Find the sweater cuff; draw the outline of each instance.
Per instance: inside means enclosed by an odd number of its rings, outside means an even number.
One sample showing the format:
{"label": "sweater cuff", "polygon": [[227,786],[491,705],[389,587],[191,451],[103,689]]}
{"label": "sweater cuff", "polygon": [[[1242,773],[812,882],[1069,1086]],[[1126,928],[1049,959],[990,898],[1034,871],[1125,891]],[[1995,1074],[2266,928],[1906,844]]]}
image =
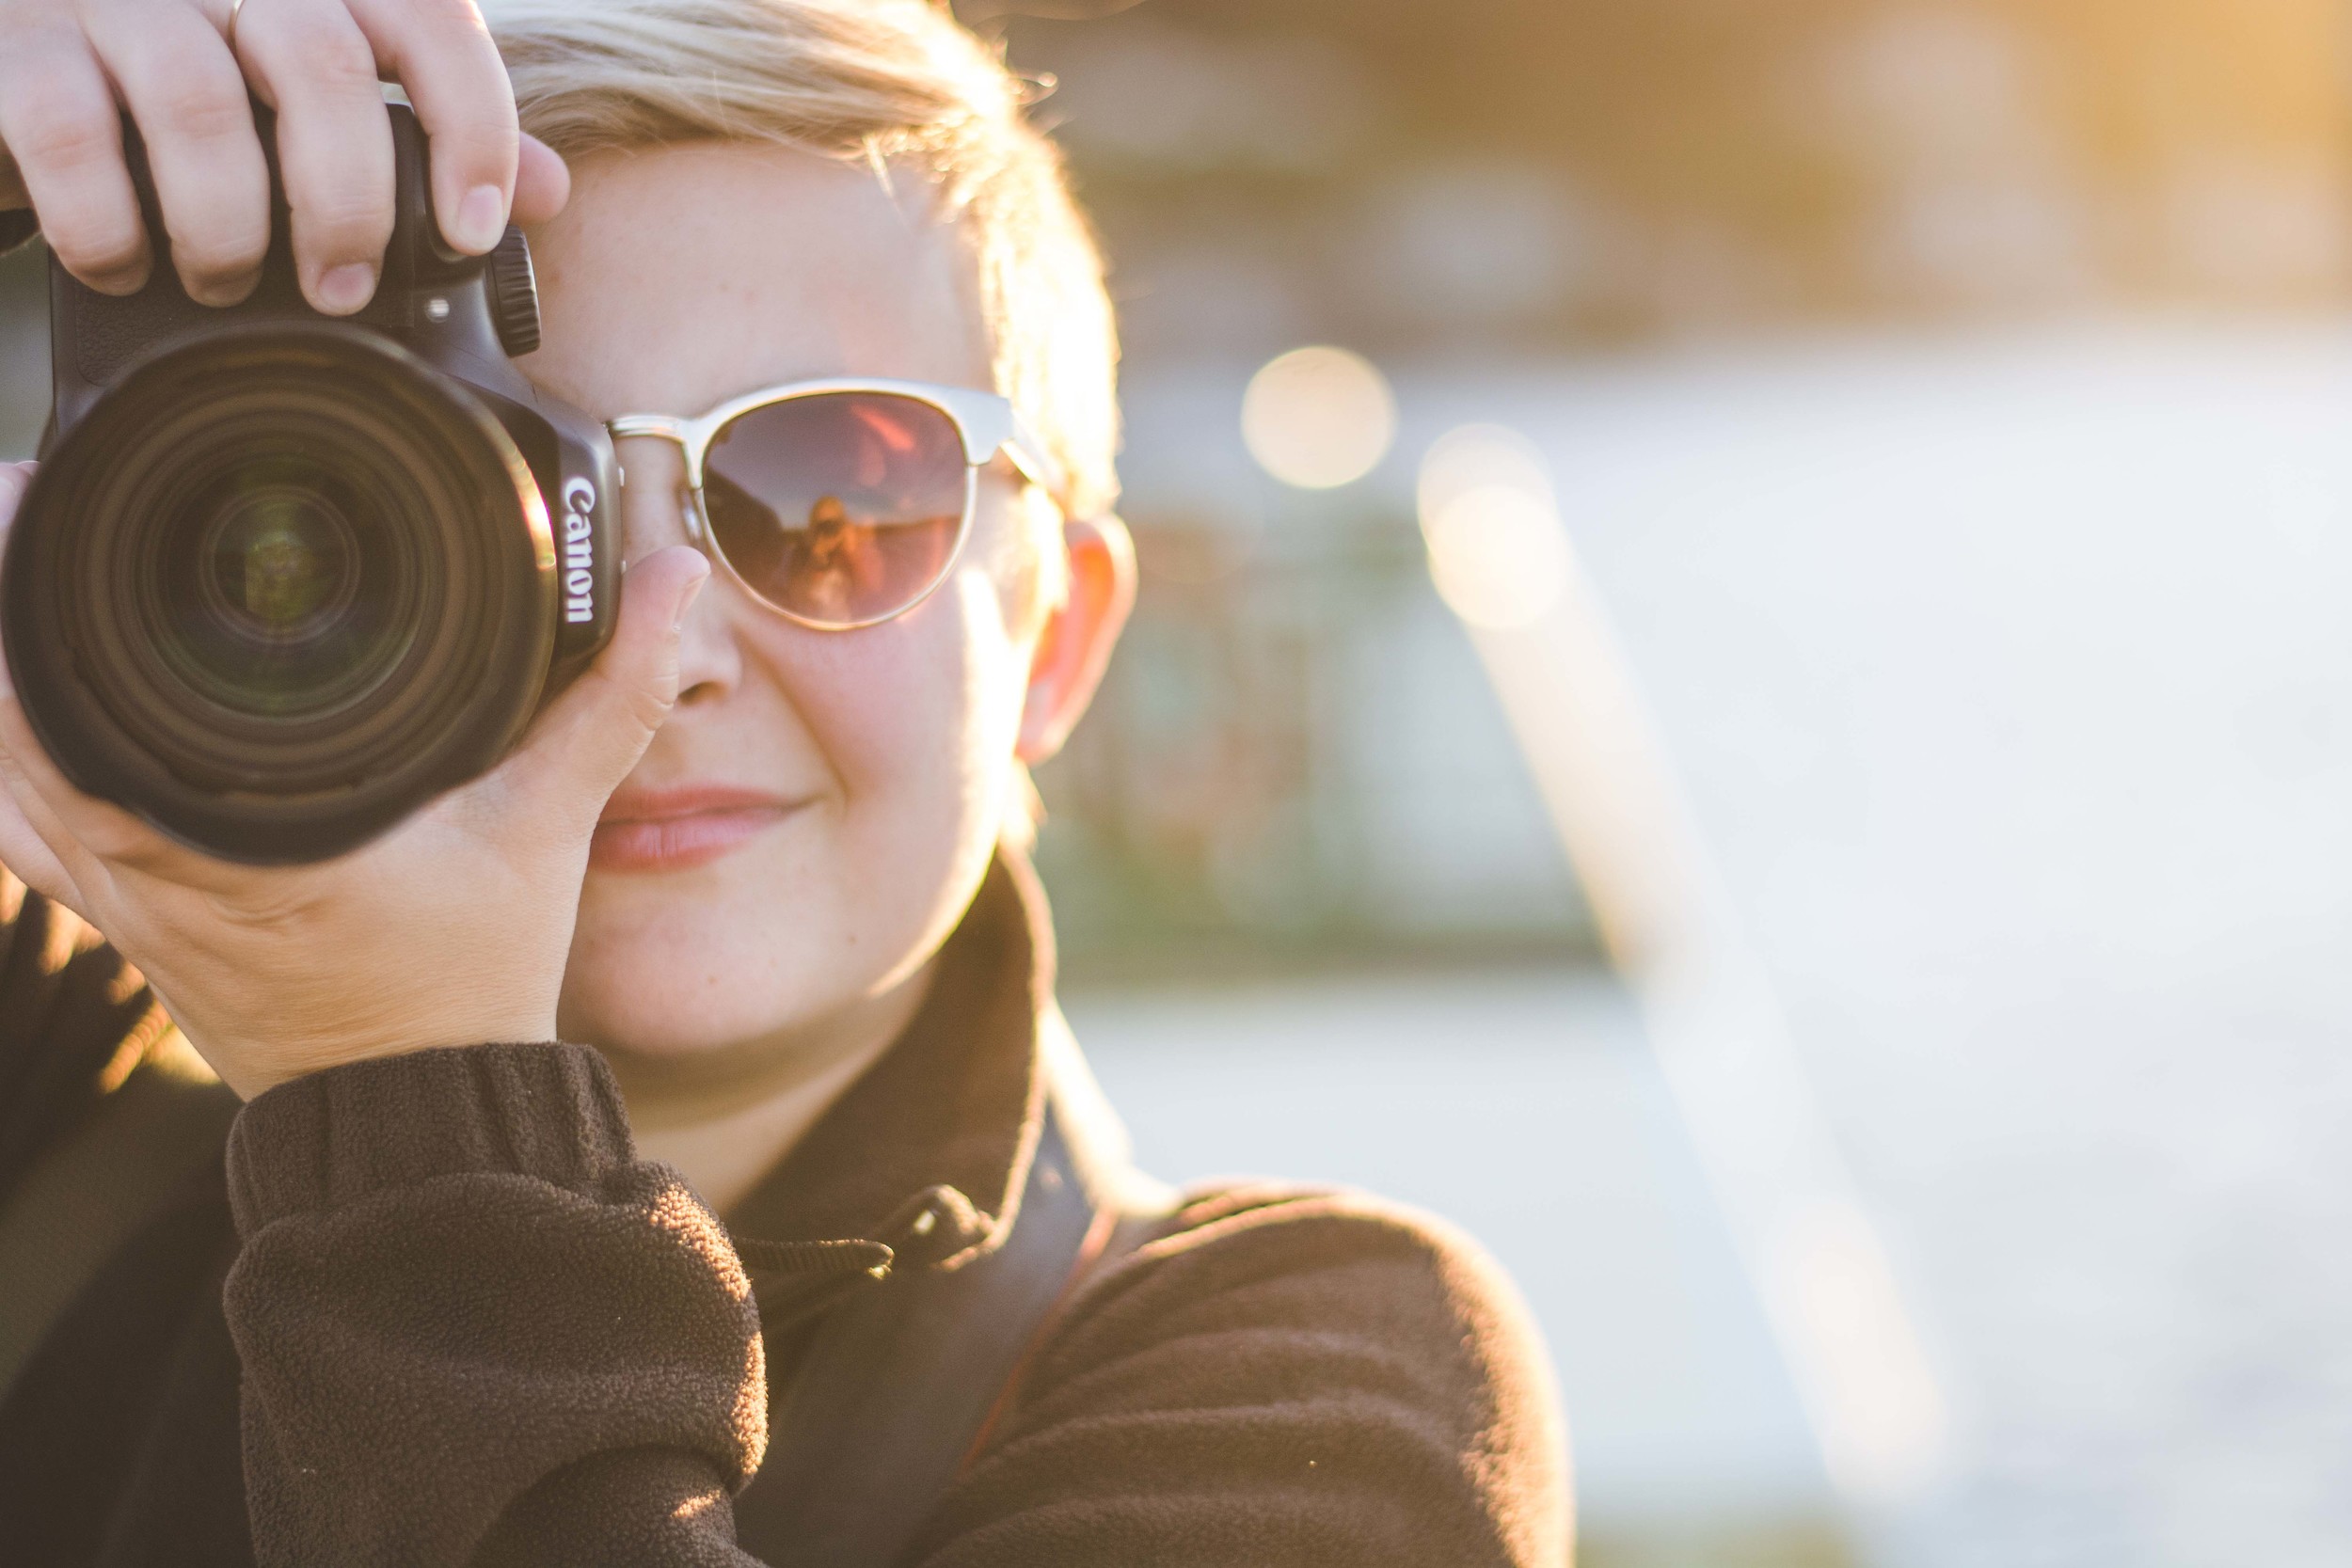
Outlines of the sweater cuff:
{"label": "sweater cuff", "polygon": [[442,1176],[518,1175],[585,1194],[636,1157],[619,1088],[600,1055],[587,1047],[560,1044],[488,1044],[425,1051],[334,1067],[273,1087],[243,1107],[230,1130],[226,1165],[230,1201],[240,1238],[246,1239],[271,1222],[298,1212],[329,1210]]}

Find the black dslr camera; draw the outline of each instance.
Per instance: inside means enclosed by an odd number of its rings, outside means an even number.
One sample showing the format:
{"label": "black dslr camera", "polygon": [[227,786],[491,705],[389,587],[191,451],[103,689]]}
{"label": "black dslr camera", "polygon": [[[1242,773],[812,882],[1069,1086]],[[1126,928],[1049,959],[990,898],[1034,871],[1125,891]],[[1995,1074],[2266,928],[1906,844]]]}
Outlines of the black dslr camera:
{"label": "black dslr camera", "polygon": [[[537,301],[528,246],[516,230],[486,258],[447,250],[430,211],[424,138],[410,109],[391,105],[398,179],[395,226],[377,294],[357,317],[319,316],[299,295],[274,165],[275,234],[259,287],[244,304],[216,309],[190,301],[163,256],[139,294],[104,297],[52,264],[51,300],[55,404],[37,474],[15,521],[0,582],[0,630],[19,697],[38,736],[68,778],[206,853],[246,863],[312,862],[350,849],[507,754],[535,713],[611,637],[619,591],[613,450],[598,421],[536,392],[510,360],[538,344]],[[151,236],[164,236],[151,182],[134,142],[132,166]]]}

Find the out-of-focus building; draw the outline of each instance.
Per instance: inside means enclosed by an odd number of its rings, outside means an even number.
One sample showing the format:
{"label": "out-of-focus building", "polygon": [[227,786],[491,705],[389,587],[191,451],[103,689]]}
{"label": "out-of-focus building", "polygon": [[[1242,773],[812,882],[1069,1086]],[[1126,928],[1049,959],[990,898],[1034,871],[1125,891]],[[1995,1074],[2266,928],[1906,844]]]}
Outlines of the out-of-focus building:
{"label": "out-of-focus building", "polygon": [[[1396,483],[1301,497],[1248,464],[1233,434],[1243,385],[1261,362],[1305,342],[1339,342],[1375,358],[1410,402],[1424,377],[1735,339],[2132,309],[2289,310],[2342,298],[2352,270],[2338,9],[2321,0],[2207,0],[2153,9],[2077,0],[1780,0],[1570,7],[1522,0],[1252,0],[1099,6],[968,0],[966,16],[1004,32],[1015,66],[1034,74],[1109,247],[1128,346],[1129,504],[1147,571],[1137,629],[1111,676],[1115,697],[1042,782],[1056,822],[1043,851],[1066,901],[1090,911],[1070,937],[1074,969],[1212,961],[1216,951],[1279,964],[1353,951],[1497,952],[1589,941],[1589,928],[1475,669],[1433,597]],[[1398,451],[1384,471],[1393,482],[1420,454]]]}
{"label": "out-of-focus building", "polygon": [[2274,307],[2337,298],[2348,275],[2340,9],[2324,0],[2204,0],[2153,8],[2085,0],[1661,0],[1627,7],[1477,0],[1441,7],[1399,0],[1193,0],[1139,6],[1084,24],[1021,19],[1009,28],[1013,60],[1057,83],[1043,112],[1059,121],[1120,269],[1131,344],[1140,363],[1327,339],[1391,355],[1418,350],[1513,353],[1802,325],[2150,302]]}

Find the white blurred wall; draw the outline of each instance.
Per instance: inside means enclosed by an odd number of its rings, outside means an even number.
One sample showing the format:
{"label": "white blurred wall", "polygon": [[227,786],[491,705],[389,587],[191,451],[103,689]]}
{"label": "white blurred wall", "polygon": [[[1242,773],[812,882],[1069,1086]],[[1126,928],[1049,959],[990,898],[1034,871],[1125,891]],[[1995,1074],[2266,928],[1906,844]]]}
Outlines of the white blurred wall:
{"label": "white blurred wall", "polygon": [[[1880,1527],[1884,1560],[1925,1568],[2319,1568],[2352,1561],[2344,1464],[2352,1431],[2352,329],[2289,324],[2079,326],[1991,337],[1804,345],[1520,371],[1395,367],[1406,435],[1359,500],[1404,508],[1419,452],[1460,421],[1515,424],[1547,450],[1568,527],[1629,651],[1713,852],[1915,1294],[1962,1423],[1959,1460],[1944,1490]],[[1136,492],[1247,514],[1264,495],[1227,428],[1239,377],[1203,369],[1134,388]],[[1577,1203],[1615,1204],[1597,1169],[1559,1159]]]}

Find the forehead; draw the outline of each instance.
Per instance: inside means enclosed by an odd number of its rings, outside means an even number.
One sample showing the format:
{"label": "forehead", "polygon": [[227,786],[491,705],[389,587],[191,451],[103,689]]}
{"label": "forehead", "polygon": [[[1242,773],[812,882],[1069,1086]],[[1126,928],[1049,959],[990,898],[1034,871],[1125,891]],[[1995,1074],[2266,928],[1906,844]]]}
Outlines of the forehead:
{"label": "forehead", "polygon": [[562,216],[533,235],[545,325],[545,347],[526,363],[534,380],[602,419],[628,412],[697,414],[726,398],[771,384],[820,377],[870,376],[989,388],[990,358],[977,304],[974,263],[954,225],[937,217],[930,186],[918,174],[895,170],[888,188],[875,170],[778,146],[711,143],[594,155],[574,166],[574,196]]}

